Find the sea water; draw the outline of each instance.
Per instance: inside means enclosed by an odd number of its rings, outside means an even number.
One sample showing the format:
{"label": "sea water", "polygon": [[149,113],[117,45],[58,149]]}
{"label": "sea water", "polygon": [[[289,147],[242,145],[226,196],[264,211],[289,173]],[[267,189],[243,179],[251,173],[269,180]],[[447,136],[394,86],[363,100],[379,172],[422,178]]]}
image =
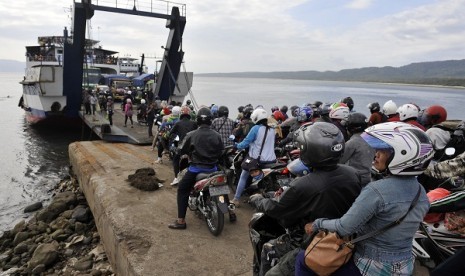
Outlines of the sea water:
{"label": "sea water", "polygon": [[[69,173],[68,145],[73,141],[88,140],[88,134],[83,135],[82,129],[71,131],[35,129],[25,122],[24,111],[17,106],[23,91],[19,82],[24,76],[20,73],[0,73],[0,81],[2,85],[0,91],[0,148],[0,220],[0,233],[11,228],[20,220],[31,216],[23,213],[23,208],[39,200],[47,205],[52,195],[54,186]],[[229,107],[231,118],[236,116],[238,106],[250,103],[254,106],[261,105],[269,112],[272,106],[293,105],[301,105],[318,100],[324,102],[334,102],[348,96],[352,96],[357,111],[370,115],[366,105],[376,101],[382,104],[388,100],[394,100],[398,105],[413,102],[424,108],[433,104],[440,104],[446,108],[451,119],[465,119],[463,108],[465,104],[465,90],[457,88],[348,82],[334,82],[295,80],[194,77],[192,92],[186,99],[194,98],[199,105],[225,105]]]}

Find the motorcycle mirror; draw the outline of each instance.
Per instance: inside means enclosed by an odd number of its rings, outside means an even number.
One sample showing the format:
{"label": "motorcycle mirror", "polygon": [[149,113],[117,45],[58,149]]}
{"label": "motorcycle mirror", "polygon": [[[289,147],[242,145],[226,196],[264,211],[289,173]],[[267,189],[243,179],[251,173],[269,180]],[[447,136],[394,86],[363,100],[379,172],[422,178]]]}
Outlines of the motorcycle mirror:
{"label": "motorcycle mirror", "polygon": [[455,154],[455,148],[451,147],[445,149],[445,153],[447,156],[451,156]]}

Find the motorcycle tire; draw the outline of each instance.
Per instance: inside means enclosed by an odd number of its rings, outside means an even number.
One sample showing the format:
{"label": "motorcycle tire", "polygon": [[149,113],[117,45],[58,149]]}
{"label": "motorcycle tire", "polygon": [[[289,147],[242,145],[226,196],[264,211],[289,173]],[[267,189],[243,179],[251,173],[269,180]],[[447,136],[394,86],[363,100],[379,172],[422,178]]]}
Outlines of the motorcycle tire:
{"label": "motorcycle tire", "polygon": [[218,203],[218,199],[219,198],[215,197],[210,199],[209,203],[207,203],[210,210],[208,215],[205,219],[209,230],[214,236],[216,236],[220,235],[224,227],[224,214],[219,208]]}

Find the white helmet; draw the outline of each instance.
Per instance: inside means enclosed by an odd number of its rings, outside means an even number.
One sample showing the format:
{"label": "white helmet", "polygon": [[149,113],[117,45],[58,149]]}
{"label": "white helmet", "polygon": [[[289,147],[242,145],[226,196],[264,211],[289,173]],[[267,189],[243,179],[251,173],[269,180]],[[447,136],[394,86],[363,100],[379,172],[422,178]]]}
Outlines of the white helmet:
{"label": "white helmet", "polygon": [[383,105],[383,109],[382,110],[385,115],[393,115],[397,113],[397,107],[396,103],[391,100],[389,100]]}
{"label": "white helmet", "polygon": [[416,105],[412,104],[405,104],[400,107],[399,108],[397,111],[399,113],[399,117],[401,121],[405,121],[405,120],[413,118],[417,118],[419,115],[419,109]]}
{"label": "white helmet", "polygon": [[179,116],[181,112],[181,107],[177,106],[174,106],[171,111],[172,113],[172,115],[177,116]]}
{"label": "white helmet", "polygon": [[255,124],[260,121],[264,119],[267,119],[268,115],[266,111],[267,110],[265,110],[261,108],[256,108],[252,113],[250,117],[253,123]]}
{"label": "white helmet", "polygon": [[127,98],[129,99],[126,99],[127,104],[128,103],[132,103],[131,99]]}
{"label": "white helmet", "polygon": [[331,105],[330,110],[329,117],[332,119],[347,120],[350,110],[348,106],[346,104],[338,102]]}
{"label": "white helmet", "polygon": [[420,175],[425,170],[434,154],[433,147],[429,138],[424,131],[416,127],[406,123],[400,122],[388,122],[375,125],[366,129],[361,136],[373,149],[388,150],[392,153],[387,164],[387,168],[390,173],[394,175]]}
{"label": "white helmet", "polygon": [[145,104],[146,103],[145,99],[141,99],[141,104]]}

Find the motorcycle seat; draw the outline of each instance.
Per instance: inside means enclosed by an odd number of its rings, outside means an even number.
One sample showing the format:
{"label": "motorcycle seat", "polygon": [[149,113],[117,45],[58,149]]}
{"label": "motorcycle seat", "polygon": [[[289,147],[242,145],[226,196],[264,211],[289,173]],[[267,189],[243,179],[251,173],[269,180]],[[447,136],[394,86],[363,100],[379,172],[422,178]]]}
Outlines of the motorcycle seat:
{"label": "motorcycle seat", "polygon": [[198,181],[202,179],[206,178],[212,175],[218,174],[222,173],[219,171],[218,172],[208,173],[201,173],[197,174],[196,179],[196,181]]}
{"label": "motorcycle seat", "polygon": [[286,165],[287,164],[276,162],[274,163],[270,163],[260,164],[260,166],[262,169],[269,168],[274,169],[282,167],[285,167]]}

